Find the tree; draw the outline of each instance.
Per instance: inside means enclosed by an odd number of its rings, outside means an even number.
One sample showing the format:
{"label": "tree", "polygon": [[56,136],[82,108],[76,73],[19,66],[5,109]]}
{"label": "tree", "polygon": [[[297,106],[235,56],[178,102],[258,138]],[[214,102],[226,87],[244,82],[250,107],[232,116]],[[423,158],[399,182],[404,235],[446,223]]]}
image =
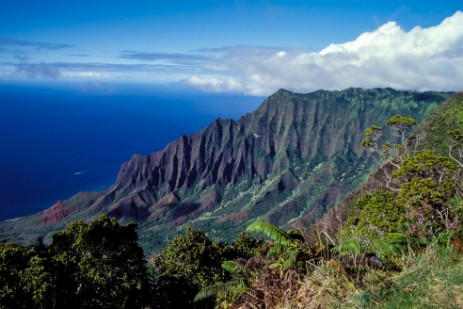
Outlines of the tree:
{"label": "tree", "polygon": [[88,224],[82,221],[71,223],[65,230],[54,235],[50,249],[55,267],[58,280],[57,284],[60,292],[57,296],[57,302],[59,306],[70,306],[74,308],[99,308],[103,307],[122,308],[140,308],[146,305],[148,298],[146,294],[148,282],[143,251],[137,242],[136,224],[129,224],[124,226],[119,224],[115,219],[109,219],[105,215]]}
{"label": "tree", "polygon": [[189,227],[186,231],[185,235],[175,237],[161,252],[154,260],[158,275],[156,279],[156,305],[160,308],[204,308],[213,307],[213,302],[194,303],[193,300],[199,290],[218,281],[223,281],[229,278],[229,275],[221,268],[221,264],[227,260],[233,259],[235,255],[231,247],[222,243],[216,243],[212,241],[202,232],[193,229]]}
{"label": "tree", "polygon": [[[400,137],[400,144],[384,144],[380,149],[377,145],[377,140],[382,128],[375,125],[365,131],[366,139],[362,142],[363,146],[381,154],[385,162],[381,168],[385,173],[387,179],[385,185],[392,192],[376,191],[372,193],[361,195],[355,205],[355,213],[348,221],[348,228],[371,240],[384,233],[403,232],[408,222],[408,233],[423,239],[429,239],[444,231],[455,229],[459,224],[459,217],[447,206],[456,193],[456,166],[449,157],[438,155],[432,150],[417,152],[417,144],[421,139],[415,136],[415,146],[411,148],[410,141],[406,139],[407,132],[416,125],[415,119],[397,115],[387,120],[387,125],[393,127]],[[449,156],[458,164],[462,163],[452,155],[452,149],[458,150],[457,154],[459,157],[463,135],[457,130],[450,130],[454,143],[450,145]],[[392,173],[387,171],[392,169]]]}
{"label": "tree", "polygon": [[416,154],[418,146],[424,136],[423,134],[419,134],[414,137],[414,146],[409,145],[409,141],[407,137],[412,130],[416,125],[415,118],[407,117],[400,115],[395,115],[389,119],[386,123],[387,126],[393,129],[394,135],[399,138],[399,143],[383,143],[380,148],[377,142],[378,142],[383,128],[379,126],[373,126],[365,130],[364,134],[365,138],[360,145],[365,148],[380,155],[383,161],[382,167],[381,167],[387,179],[386,186],[389,190],[398,191],[397,185],[392,178],[388,171],[389,170],[388,166],[390,165],[394,168],[399,168],[405,158]]}
{"label": "tree", "polygon": [[414,178],[431,178],[435,181],[441,183],[451,180],[452,182],[456,168],[455,164],[447,157],[436,154],[433,150],[426,150],[414,156],[407,156],[399,168],[392,173],[392,177],[402,182],[407,182]]}
{"label": "tree", "polygon": [[[400,115],[396,115],[387,120],[386,124],[389,128],[393,129],[393,133],[399,138],[399,143],[389,144],[391,143],[383,143],[380,148],[377,142],[381,135],[383,128],[379,126],[374,126],[367,128],[364,132],[365,139],[361,142],[363,147],[377,153],[387,162],[392,164],[397,167],[399,162],[402,162],[403,157],[406,156],[413,155],[415,152],[410,151],[409,142],[407,138],[409,134],[416,125],[415,118],[407,117]],[[421,139],[421,137],[415,137],[415,146],[412,150],[416,151],[416,145]]]}
{"label": "tree", "polygon": [[449,210],[448,206],[455,194],[456,181],[455,177],[456,167],[449,157],[437,155],[433,150],[427,150],[412,157],[407,158],[399,169],[395,170],[391,175],[402,182],[397,198],[397,202],[405,206],[406,210],[406,215],[411,227],[410,232],[425,239],[429,239],[446,230],[453,226],[459,225],[453,213]]}
{"label": "tree", "polygon": [[400,138],[400,144],[395,144],[401,148],[402,152],[407,155],[411,155],[408,149],[408,143],[407,136],[410,131],[416,126],[416,122],[414,118],[402,116],[403,115],[395,115],[389,119],[386,123],[386,125],[395,129]]}
{"label": "tree", "polygon": [[34,249],[22,247],[18,245],[6,244],[0,244],[0,308],[42,308],[51,307],[53,303],[52,298],[54,283],[54,278],[48,270],[46,259],[38,256]]}
{"label": "tree", "polygon": [[232,245],[233,249],[236,253],[238,257],[248,259],[253,256],[258,255],[264,244],[264,240],[257,240],[245,232],[241,232],[235,239]]}
{"label": "tree", "polygon": [[[379,238],[383,233],[391,233],[403,231],[403,225],[406,221],[405,212],[405,206],[396,202],[396,194],[388,191],[383,191],[379,190],[371,193],[364,193],[358,198],[354,206],[355,213],[350,216],[347,223],[350,227],[350,229],[354,228],[355,233],[371,240]],[[349,229],[346,232],[351,233]]]}

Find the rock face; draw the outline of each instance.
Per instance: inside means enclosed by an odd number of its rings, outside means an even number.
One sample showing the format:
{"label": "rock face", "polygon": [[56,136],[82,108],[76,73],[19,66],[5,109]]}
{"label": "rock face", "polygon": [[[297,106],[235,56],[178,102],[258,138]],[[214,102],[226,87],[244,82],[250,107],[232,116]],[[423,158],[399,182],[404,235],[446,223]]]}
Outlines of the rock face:
{"label": "rock face", "polygon": [[[211,236],[229,240],[256,218],[284,226],[299,226],[313,222],[329,209],[342,201],[349,192],[359,187],[376,165],[373,157],[359,147],[364,129],[374,124],[381,124],[395,114],[403,114],[421,120],[435,107],[447,98],[449,94],[432,92],[422,93],[381,89],[365,90],[352,88],[342,91],[318,91],[307,94],[297,94],[284,90],[279,91],[265,100],[257,110],[242,117],[237,121],[219,118],[203,130],[194,134],[184,136],[169,144],[164,150],[144,156],[135,154],[131,160],[123,164],[115,184],[105,191],[94,193],[81,193],[36,215],[35,224],[40,228],[49,230],[51,225],[58,226],[77,218],[88,218],[104,213],[123,221],[132,220],[139,224],[142,243],[151,248],[158,248],[165,240],[187,225],[207,231]],[[8,234],[8,227],[2,226],[2,234]],[[15,221],[16,229],[21,224]]]}

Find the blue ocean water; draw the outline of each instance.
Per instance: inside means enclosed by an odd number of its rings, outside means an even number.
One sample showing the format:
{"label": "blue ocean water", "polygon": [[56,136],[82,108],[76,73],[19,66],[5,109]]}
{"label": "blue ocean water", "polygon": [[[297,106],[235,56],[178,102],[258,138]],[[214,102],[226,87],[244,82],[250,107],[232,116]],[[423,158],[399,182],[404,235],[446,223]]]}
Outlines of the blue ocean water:
{"label": "blue ocean water", "polygon": [[98,190],[104,189],[114,182],[121,164],[135,154],[146,154],[163,149],[167,143],[184,134],[189,134],[202,129],[218,117],[235,119],[253,110],[262,102],[263,98],[240,95],[209,94],[166,87],[162,88],[144,85],[100,84],[32,84],[4,83],[0,86],[0,220],[28,215],[47,208],[60,199],[64,200],[81,191]]}

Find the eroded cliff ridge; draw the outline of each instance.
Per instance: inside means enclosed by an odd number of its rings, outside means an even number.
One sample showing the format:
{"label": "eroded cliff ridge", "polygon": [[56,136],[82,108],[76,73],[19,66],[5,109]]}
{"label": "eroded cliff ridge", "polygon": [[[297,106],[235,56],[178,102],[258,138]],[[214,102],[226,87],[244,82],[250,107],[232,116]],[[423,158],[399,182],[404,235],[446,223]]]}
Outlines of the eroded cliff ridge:
{"label": "eroded cliff ridge", "polygon": [[181,137],[166,146],[164,150],[147,155],[136,155],[122,165],[116,182],[109,189],[99,192],[79,193],[65,201],[61,201],[37,215],[3,223],[0,227],[2,238],[28,240],[55,230],[76,219],[89,219],[104,213],[124,221],[135,221],[139,225],[142,244],[155,250],[181,229],[190,226],[200,229],[219,239],[229,240],[257,218],[282,226],[301,226],[312,223],[332,207],[338,204],[353,190],[358,189],[377,166],[376,158],[359,147],[366,127],[385,121],[396,113],[410,116],[420,121],[434,108],[448,98],[449,93],[401,91],[390,89],[377,89],[367,90],[351,88],[341,91],[318,91],[307,94],[297,94],[282,89],[267,98],[257,110],[242,117],[238,120],[217,119],[202,131]]}

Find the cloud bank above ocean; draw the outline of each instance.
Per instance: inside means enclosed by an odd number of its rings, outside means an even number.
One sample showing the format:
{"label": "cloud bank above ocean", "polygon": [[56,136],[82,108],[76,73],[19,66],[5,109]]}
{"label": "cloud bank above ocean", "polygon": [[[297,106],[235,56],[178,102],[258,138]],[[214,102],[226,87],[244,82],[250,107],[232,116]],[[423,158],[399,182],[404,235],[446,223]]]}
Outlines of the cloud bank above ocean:
{"label": "cloud bank above ocean", "polygon": [[433,90],[463,90],[463,13],[459,11],[436,26],[427,28],[416,27],[407,32],[394,22],[388,22],[372,32],[363,33],[352,41],[339,44],[332,44],[318,52],[301,52],[282,49],[271,54],[264,52],[249,53],[245,50],[223,55],[218,62],[222,64],[221,70],[207,74],[196,74],[184,79],[183,83],[200,88],[206,91],[239,91],[251,94],[268,94],[280,88],[284,88],[304,92],[320,89],[341,89],[349,87],[391,87],[400,89]]}
{"label": "cloud bank above ocean", "polygon": [[83,51],[74,44],[57,44],[45,42],[32,42],[16,39],[0,38],[0,79],[28,79],[85,81],[91,80],[106,81],[121,81],[167,83],[200,89],[206,92],[229,92],[256,95],[268,95],[281,88],[302,92],[307,92],[319,89],[343,89],[349,87],[390,87],[398,89],[431,90],[463,90],[463,12],[458,11],[437,25],[426,28],[417,26],[407,32],[394,21],[387,22],[371,32],[362,33],[352,41],[332,44],[319,51],[311,51],[307,49],[264,46],[230,46],[202,49],[184,53],[174,53],[131,50],[117,51],[98,57],[82,56]]}

